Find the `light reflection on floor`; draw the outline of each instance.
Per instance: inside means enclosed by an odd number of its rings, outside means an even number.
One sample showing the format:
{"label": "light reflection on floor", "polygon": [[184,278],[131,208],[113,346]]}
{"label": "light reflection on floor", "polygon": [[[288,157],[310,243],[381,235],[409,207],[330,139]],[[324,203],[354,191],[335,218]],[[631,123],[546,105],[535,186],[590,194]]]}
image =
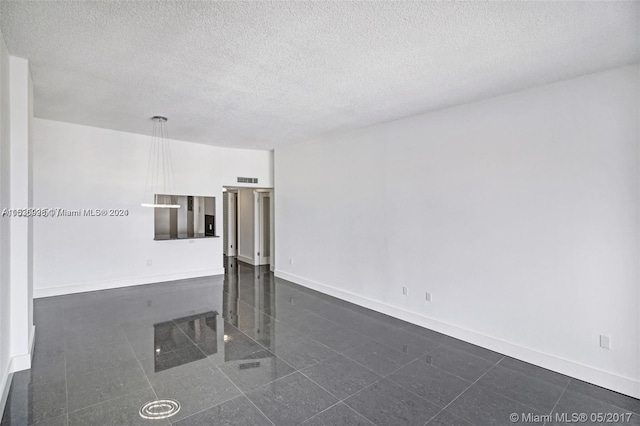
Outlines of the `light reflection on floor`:
{"label": "light reflection on floor", "polygon": [[[620,395],[393,318],[351,304],[273,277],[267,267],[256,267],[225,258],[226,275],[41,299],[35,301],[36,342],[32,369],[15,374],[1,425],[119,425],[156,424],[205,425],[213,424],[260,425],[349,425],[481,425],[510,423],[507,414],[513,412],[548,413],[552,410],[630,413],[629,424],[640,424],[640,401]],[[173,398],[181,403],[180,411],[170,418],[150,420],[140,417],[139,409],[147,402]]]}

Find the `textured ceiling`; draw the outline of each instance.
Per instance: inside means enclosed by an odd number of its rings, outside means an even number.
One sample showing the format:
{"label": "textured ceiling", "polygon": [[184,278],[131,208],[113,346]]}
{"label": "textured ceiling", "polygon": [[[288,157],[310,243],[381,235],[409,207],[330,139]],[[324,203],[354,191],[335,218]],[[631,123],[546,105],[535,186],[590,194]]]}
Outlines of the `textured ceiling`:
{"label": "textured ceiling", "polygon": [[159,114],[169,116],[168,127],[172,138],[230,147],[266,149],[496,95],[614,67],[640,62],[640,2],[381,2],[307,2],[267,1],[257,2],[157,1],[41,2],[1,0],[1,28],[11,55],[29,58],[34,82],[35,114],[40,117],[149,135],[153,126],[148,117]]}

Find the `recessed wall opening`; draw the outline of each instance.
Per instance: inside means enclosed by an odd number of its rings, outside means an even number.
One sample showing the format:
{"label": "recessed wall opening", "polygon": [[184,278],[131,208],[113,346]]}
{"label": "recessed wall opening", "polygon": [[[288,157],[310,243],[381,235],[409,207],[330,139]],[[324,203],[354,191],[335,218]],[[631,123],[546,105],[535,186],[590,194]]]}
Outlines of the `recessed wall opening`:
{"label": "recessed wall opening", "polygon": [[159,194],[155,197],[163,203],[169,205],[178,206],[175,208],[164,208],[156,207],[154,210],[154,239],[159,240],[182,239],[212,237],[216,236],[215,221],[215,197]]}

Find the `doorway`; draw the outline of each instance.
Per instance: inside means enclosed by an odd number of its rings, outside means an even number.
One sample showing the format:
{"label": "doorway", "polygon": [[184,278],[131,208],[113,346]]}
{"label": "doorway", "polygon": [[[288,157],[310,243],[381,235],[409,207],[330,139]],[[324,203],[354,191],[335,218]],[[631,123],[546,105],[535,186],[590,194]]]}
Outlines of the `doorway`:
{"label": "doorway", "polygon": [[274,246],[274,221],[273,190],[269,188],[251,188],[225,187],[223,195],[223,226],[224,230],[223,243],[224,248],[223,254],[228,257],[233,257],[240,261],[254,266],[265,265],[272,265],[274,260],[273,252]]}
{"label": "doorway", "polygon": [[271,192],[255,191],[255,231],[256,265],[269,265],[271,257]]}
{"label": "doorway", "polygon": [[237,231],[238,227],[238,196],[237,191],[228,190],[223,193],[223,204],[224,226],[224,247],[223,254],[231,258],[237,256],[238,250],[238,235]]}

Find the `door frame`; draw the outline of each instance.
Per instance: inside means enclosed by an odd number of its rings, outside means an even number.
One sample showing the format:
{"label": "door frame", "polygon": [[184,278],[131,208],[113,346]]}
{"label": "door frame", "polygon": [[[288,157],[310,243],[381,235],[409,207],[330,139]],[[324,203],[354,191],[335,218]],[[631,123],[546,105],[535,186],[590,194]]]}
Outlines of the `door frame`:
{"label": "door frame", "polygon": [[[273,243],[273,210],[272,206],[273,202],[273,191],[270,189],[256,189],[254,192],[254,247],[255,265],[269,265],[271,262]],[[264,256],[263,241],[265,226],[267,231],[268,230],[270,238],[269,256]],[[265,225],[263,211],[264,198],[269,197],[269,223]]]}
{"label": "door frame", "polygon": [[224,218],[226,225],[225,229],[227,233],[224,239],[226,243],[225,250],[226,256],[233,257],[237,256],[238,252],[238,196],[237,192],[230,190],[224,192],[225,196],[223,201],[227,203],[226,208],[227,216]]}

